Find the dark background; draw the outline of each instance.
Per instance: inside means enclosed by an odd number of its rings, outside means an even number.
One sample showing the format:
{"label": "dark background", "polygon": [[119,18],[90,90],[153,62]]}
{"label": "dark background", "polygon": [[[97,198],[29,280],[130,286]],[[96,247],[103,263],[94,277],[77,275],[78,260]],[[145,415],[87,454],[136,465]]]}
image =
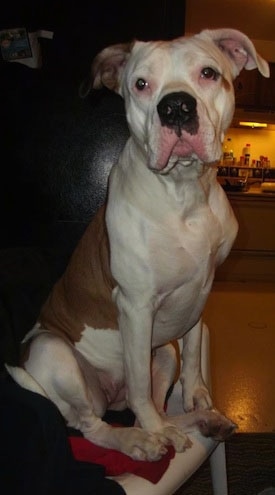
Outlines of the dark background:
{"label": "dark background", "polygon": [[0,105],[1,113],[0,158],[2,178],[0,182],[0,198],[1,246],[7,247],[17,245],[50,242],[52,226],[54,231],[53,236],[57,233],[63,242],[63,229],[68,221],[87,222],[100,204],[105,190],[107,169],[102,164],[101,171],[97,164],[115,159],[127,137],[123,113],[123,105],[116,95],[105,97],[104,91],[92,92],[85,101],[78,97],[79,85],[88,74],[93,57],[103,48],[113,43],[135,39],[167,39],[182,35],[184,28],[185,5],[183,0],[141,0],[126,4],[124,0],[108,1],[66,0],[15,0],[1,5],[0,20],[0,29],[25,27],[29,33],[41,29],[54,31],[53,40],[41,39],[42,65],[41,69],[32,69],[20,63],[3,61],[0,54]]}
{"label": "dark background", "polygon": [[0,116],[1,120],[0,145],[0,370],[4,362],[17,362],[19,351],[19,342],[35,322],[41,306],[56,279],[63,273],[72,251],[98,207],[105,201],[109,171],[126,141],[129,133],[125,117],[124,104],[121,97],[106,90],[92,91],[86,99],[78,97],[79,85],[89,72],[92,59],[98,51],[109,44],[138,38],[145,40],[160,38],[165,39],[183,35],[185,6],[183,0],[126,1],[48,0],[15,0],[2,3],[0,13],[0,30],[25,27],[29,33],[41,29],[54,31],[53,40],[41,39],[42,65],[41,69],[32,69],[20,63],[3,62],[0,55]]}
{"label": "dark background", "polygon": [[26,27],[29,32],[39,29],[47,29],[55,32],[53,41],[44,42],[44,55],[43,59],[45,68],[53,70],[63,76],[67,75],[75,79],[87,71],[90,61],[97,52],[105,46],[112,43],[130,40],[134,38],[145,40],[156,39],[167,39],[184,34],[185,6],[184,0],[142,0],[125,3],[125,0],[108,1],[66,0],[15,0],[9,3],[5,2],[1,7],[0,24],[0,29],[20,27]]}

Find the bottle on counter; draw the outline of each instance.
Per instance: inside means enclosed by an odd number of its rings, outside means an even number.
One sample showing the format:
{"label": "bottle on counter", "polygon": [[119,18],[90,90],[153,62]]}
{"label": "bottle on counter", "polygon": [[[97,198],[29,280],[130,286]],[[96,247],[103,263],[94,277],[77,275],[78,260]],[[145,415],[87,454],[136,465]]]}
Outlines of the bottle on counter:
{"label": "bottle on counter", "polygon": [[244,162],[245,166],[249,166],[250,164],[251,150],[251,146],[248,142],[244,148],[243,151],[244,158]]}
{"label": "bottle on counter", "polygon": [[232,166],[234,163],[234,153],[233,149],[232,140],[231,138],[227,138],[223,146],[223,164],[226,166]]}
{"label": "bottle on counter", "polygon": [[245,158],[243,154],[242,156],[241,154],[239,162],[240,167],[244,167],[245,162]]}

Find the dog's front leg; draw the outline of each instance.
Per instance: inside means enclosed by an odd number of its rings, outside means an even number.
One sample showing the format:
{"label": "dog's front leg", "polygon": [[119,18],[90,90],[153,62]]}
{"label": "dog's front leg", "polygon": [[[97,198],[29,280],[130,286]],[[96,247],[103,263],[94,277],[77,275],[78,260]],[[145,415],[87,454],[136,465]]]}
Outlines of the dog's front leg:
{"label": "dog's front leg", "polygon": [[152,399],[151,380],[151,358],[152,336],[152,311],[149,305],[141,304],[132,300],[128,300],[118,288],[115,295],[116,304],[119,310],[119,329],[121,333],[123,349],[126,385],[127,389],[127,399],[129,406],[135,414],[138,421],[141,427],[149,431],[157,431],[163,426],[163,422],[155,407]]}
{"label": "dog's front leg", "polygon": [[207,387],[204,382],[201,372],[201,349],[202,327],[202,322],[200,319],[197,324],[187,333],[183,336],[182,365],[182,370],[180,378],[182,384],[183,394],[183,407],[186,412],[196,409],[210,409],[212,406],[212,401]]}
{"label": "dog's front leg", "polygon": [[125,298],[117,288],[115,297],[117,306],[119,310],[119,327],[122,337],[124,356],[125,377],[127,393],[127,399],[129,406],[135,414],[139,425],[149,433],[154,435],[156,446],[159,445],[160,453],[163,454],[165,445],[172,444],[176,451],[180,452],[191,446],[190,441],[183,431],[170,423],[168,418],[160,415],[155,406],[152,397],[151,368],[152,324],[152,312],[151,308],[145,305],[135,304]]}

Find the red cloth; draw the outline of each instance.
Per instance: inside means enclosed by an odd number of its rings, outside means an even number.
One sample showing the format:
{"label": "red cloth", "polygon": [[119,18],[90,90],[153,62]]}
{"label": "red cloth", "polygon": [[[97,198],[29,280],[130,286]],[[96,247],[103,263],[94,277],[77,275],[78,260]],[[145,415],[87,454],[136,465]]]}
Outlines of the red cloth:
{"label": "red cloth", "polygon": [[175,452],[173,447],[169,446],[166,454],[158,461],[151,462],[149,461],[136,461],[124,454],[115,450],[103,448],[95,445],[83,437],[76,437],[70,436],[69,440],[72,450],[74,458],[79,461],[89,462],[99,464],[104,466],[106,470],[106,476],[114,476],[125,473],[132,473],[148,480],[153,483],[157,483],[165,472],[169,465],[170,461],[174,456]]}

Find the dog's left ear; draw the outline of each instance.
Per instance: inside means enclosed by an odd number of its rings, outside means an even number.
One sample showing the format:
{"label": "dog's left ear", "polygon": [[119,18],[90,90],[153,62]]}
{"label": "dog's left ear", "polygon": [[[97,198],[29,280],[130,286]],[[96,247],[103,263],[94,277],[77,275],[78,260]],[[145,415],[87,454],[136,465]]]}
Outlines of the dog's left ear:
{"label": "dog's left ear", "polygon": [[134,42],[129,43],[118,44],[110,46],[102,50],[95,58],[92,63],[90,76],[81,84],[79,91],[80,97],[85,97],[91,89],[99,89],[104,86],[113,91],[118,91],[119,80],[119,76],[130,55]]}
{"label": "dog's left ear", "polygon": [[202,31],[199,36],[209,36],[214,42],[230,59],[234,64],[235,69],[233,75],[236,78],[243,68],[249,70],[257,68],[264,77],[269,77],[270,75],[269,65],[257,52],[251,40],[243,33],[237,30],[224,28],[226,29],[208,30]]}

